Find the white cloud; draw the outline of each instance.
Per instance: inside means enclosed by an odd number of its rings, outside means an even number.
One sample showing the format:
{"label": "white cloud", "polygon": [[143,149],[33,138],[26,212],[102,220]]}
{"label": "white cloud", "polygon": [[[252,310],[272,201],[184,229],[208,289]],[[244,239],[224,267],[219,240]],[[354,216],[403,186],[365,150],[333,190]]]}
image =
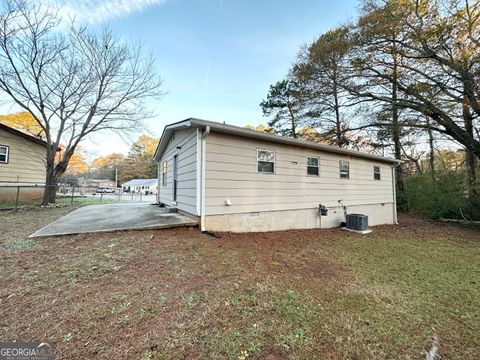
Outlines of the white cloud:
{"label": "white cloud", "polygon": [[60,7],[62,15],[66,18],[74,19],[80,23],[91,23],[91,24],[103,22],[113,19],[123,17],[135,12],[143,10],[148,7],[165,3],[167,0],[53,0]]}

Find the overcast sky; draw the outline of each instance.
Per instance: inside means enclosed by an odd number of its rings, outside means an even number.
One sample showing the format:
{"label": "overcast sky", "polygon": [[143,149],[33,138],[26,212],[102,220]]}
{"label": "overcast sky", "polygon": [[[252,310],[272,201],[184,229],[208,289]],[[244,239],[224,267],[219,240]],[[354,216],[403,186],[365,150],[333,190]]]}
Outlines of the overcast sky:
{"label": "overcast sky", "polygon": [[[165,90],[169,92],[160,102],[150,104],[159,115],[147,123],[152,136],[159,137],[165,125],[190,117],[196,117],[238,125],[250,124],[255,125],[266,121],[261,112],[259,104],[266,95],[270,84],[282,79],[295,59],[301,45],[312,40],[320,34],[354,16],[357,6],[357,0],[154,0],[54,0],[64,6],[64,14],[76,17],[77,21],[87,23],[94,29],[104,23],[108,23],[118,35],[134,41],[140,40],[157,60],[158,72],[163,79]],[[93,157],[113,152],[126,152],[129,144],[114,136],[99,135],[82,145]]]}

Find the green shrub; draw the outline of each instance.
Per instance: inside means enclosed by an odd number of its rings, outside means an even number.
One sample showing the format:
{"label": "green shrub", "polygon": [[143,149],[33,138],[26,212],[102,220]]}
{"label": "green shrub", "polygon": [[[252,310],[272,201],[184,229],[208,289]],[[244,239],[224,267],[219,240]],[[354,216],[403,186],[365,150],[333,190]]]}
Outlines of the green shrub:
{"label": "green shrub", "polygon": [[423,174],[412,177],[406,181],[405,188],[405,192],[402,196],[402,200],[407,210],[412,213],[430,218],[430,219],[447,218],[480,220],[480,209],[479,202],[476,196],[469,196],[465,182],[465,176],[463,173],[449,172],[443,172],[436,174],[435,182],[432,178],[430,174]]}

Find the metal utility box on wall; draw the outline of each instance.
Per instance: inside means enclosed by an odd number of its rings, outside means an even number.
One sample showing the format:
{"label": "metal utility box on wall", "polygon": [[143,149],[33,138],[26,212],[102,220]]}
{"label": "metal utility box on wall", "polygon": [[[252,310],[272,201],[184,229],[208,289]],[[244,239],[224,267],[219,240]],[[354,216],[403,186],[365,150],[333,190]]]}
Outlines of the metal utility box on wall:
{"label": "metal utility box on wall", "polygon": [[347,214],[346,219],[346,227],[349,229],[360,231],[364,231],[368,230],[368,216],[363,214]]}
{"label": "metal utility box on wall", "polygon": [[327,216],[328,214],[328,209],[323,205],[319,204],[319,212],[321,216]]}

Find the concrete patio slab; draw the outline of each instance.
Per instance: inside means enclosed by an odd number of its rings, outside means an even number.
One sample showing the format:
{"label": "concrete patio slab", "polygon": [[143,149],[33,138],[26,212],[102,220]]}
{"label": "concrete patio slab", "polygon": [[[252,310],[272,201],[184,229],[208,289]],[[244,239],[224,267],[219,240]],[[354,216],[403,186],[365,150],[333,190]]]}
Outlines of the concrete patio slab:
{"label": "concrete patio slab", "polygon": [[55,236],[85,233],[105,232],[127,230],[160,229],[164,228],[196,226],[198,224],[198,220],[176,213],[167,213],[164,209],[157,206],[143,203],[120,203],[118,204],[92,205],[79,208],[37,231],[30,236],[30,238],[37,237]]}

